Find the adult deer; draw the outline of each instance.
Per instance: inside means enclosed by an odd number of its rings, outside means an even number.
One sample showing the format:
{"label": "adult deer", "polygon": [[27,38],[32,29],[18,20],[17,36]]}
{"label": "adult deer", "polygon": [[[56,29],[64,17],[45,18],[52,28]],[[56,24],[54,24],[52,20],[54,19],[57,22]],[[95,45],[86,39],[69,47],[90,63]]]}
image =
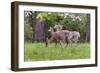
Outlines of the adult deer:
{"label": "adult deer", "polygon": [[53,27],[57,30],[55,31],[59,31],[60,33],[60,31],[64,32],[67,38],[68,38],[68,42],[71,43],[77,43],[78,42],[80,37],[80,33],[77,31],[75,31],[63,30],[63,25],[56,25]]}
{"label": "adult deer", "polygon": [[66,43],[67,46],[68,42],[68,39],[65,33],[66,32],[60,31],[54,31],[54,28],[50,27],[51,28],[47,31],[51,32],[51,36],[48,42],[48,43],[55,42],[56,46],[58,42],[62,47],[64,47],[63,44],[64,43]]}

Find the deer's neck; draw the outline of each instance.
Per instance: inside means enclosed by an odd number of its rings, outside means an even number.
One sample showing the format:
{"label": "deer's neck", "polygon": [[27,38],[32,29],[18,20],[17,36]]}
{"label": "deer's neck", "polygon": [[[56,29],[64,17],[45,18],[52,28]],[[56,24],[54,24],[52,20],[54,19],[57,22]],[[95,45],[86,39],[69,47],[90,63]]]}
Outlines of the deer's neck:
{"label": "deer's neck", "polygon": [[52,29],[51,34],[54,34],[54,30],[53,31]]}

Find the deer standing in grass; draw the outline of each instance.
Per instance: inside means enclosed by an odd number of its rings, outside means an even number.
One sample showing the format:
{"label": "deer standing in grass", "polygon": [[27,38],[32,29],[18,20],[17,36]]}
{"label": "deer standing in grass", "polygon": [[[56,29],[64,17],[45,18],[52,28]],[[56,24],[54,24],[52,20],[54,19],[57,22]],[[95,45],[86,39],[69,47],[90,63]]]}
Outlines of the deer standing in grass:
{"label": "deer standing in grass", "polygon": [[53,27],[57,30],[55,31],[59,31],[60,33],[60,31],[64,32],[67,38],[68,38],[68,42],[71,43],[75,43],[79,42],[80,34],[78,31],[75,31],[63,30],[63,25],[56,25]]}
{"label": "deer standing in grass", "polygon": [[68,39],[66,35],[63,31],[54,31],[54,30],[51,26],[50,29],[47,31],[51,32],[51,36],[48,42],[48,43],[55,42],[56,46],[58,42],[62,47],[63,48],[64,47],[62,43],[65,43],[67,46],[68,42],[67,39]]}

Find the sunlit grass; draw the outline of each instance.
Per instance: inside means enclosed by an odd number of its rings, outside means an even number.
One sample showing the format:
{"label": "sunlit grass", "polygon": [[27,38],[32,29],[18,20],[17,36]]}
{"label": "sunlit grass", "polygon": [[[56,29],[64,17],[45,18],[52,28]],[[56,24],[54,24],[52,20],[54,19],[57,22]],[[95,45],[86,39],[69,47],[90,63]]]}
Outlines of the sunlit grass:
{"label": "sunlit grass", "polygon": [[69,45],[66,47],[63,48],[58,44],[56,47],[55,44],[49,44],[49,46],[48,47],[44,47],[46,46],[42,43],[31,43],[27,42],[26,44],[25,42],[25,52],[24,50],[25,58],[24,56],[25,61],[37,61],[52,60],[60,60],[75,59],[85,59],[90,58],[90,47],[89,43],[85,43],[75,44]]}

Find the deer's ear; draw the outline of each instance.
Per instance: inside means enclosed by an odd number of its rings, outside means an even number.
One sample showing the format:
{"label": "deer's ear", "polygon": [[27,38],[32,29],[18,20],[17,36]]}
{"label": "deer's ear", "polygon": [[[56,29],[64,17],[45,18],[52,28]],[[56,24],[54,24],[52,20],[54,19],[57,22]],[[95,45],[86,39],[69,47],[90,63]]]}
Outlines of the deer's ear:
{"label": "deer's ear", "polygon": [[63,25],[60,26],[63,27]]}
{"label": "deer's ear", "polygon": [[50,29],[52,28],[51,26]]}

